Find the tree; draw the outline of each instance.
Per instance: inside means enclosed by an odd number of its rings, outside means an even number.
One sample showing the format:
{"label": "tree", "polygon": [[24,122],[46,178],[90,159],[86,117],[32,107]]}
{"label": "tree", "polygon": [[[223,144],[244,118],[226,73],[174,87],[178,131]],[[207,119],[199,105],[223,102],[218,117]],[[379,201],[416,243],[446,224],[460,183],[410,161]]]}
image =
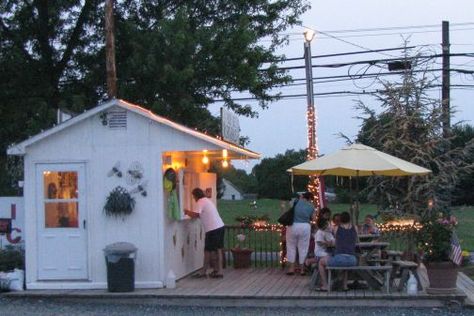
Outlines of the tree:
{"label": "tree", "polygon": [[247,174],[245,170],[240,169],[236,169],[234,166],[230,165],[226,168],[224,168],[218,164],[213,164],[209,170],[217,174],[217,184],[218,198],[220,198],[224,192],[225,188],[222,179],[224,178],[231,182],[238,188],[245,193],[253,193],[257,192],[257,180],[253,174]]}
{"label": "tree", "polygon": [[[474,205],[474,196],[472,193],[474,186],[474,172],[473,170],[460,174],[458,184],[457,182],[453,197],[454,199],[453,204],[458,205]],[[452,129],[453,137],[451,144],[453,148],[465,148],[469,143],[473,141],[474,137],[474,127],[471,125],[465,124],[461,124],[456,126]],[[474,155],[467,153],[465,162],[470,164],[474,163]]]}
{"label": "tree", "polygon": [[[11,144],[52,126],[56,117],[56,109],[66,106],[69,110],[82,111],[86,106],[91,107],[98,101],[97,92],[103,80],[88,74],[94,71],[94,66],[101,64],[97,61],[100,39],[89,30],[100,24],[101,13],[97,6],[97,1],[90,0],[82,1],[67,0],[63,1],[19,1],[5,0],[0,3],[0,77],[0,123],[2,127],[0,131],[0,166],[3,170],[3,175],[8,175],[12,168],[7,168],[6,148]],[[0,184],[0,194],[12,194],[12,180],[2,176],[4,182]]]}
{"label": "tree", "polygon": [[[279,95],[270,93],[272,87],[288,81],[289,77],[276,67],[281,56],[276,56],[275,49],[284,44],[287,37],[281,32],[299,23],[298,17],[309,8],[306,0],[278,0],[234,1],[214,0],[204,1],[186,0],[182,1],[160,0],[145,1],[121,0],[115,4],[117,69],[118,75],[118,96],[130,100],[178,122],[211,133],[217,133],[218,121],[207,109],[214,99],[224,99],[223,105],[242,115],[255,116],[257,111],[248,104],[233,102],[232,97],[233,91],[247,91],[259,101],[260,107],[266,108],[271,100],[277,99]],[[0,165],[5,166],[5,151],[8,145],[21,140],[53,125],[58,107],[79,112],[94,106],[105,97],[105,66],[103,20],[104,14],[102,2],[97,0],[23,1],[4,0],[0,4],[0,68],[2,75],[0,81],[0,116],[2,127],[0,134]],[[271,41],[259,44],[261,38],[266,38]]]}
{"label": "tree", "polygon": [[430,66],[426,63],[419,64],[412,62],[412,68],[405,70],[399,82],[380,81],[384,88],[374,96],[382,108],[382,112],[378,114],[360,101],[357,106],[363,112],[363,122],[361,130],[358,136],[358,141],[395,156],[425,167],[434,172],[428,176],[404,177],[370,177],[368,187],[370,199],[383,207],[399,205],[401,209],[408,213],[422,214],[427,208],[428,200],[432,199],[439,210],[448,210],[451,203],[451,196],[460,174],[472,168],[472,164],[466,162],[465,158],[467,153],[472,149],[474,143],[468,143],[464,146],[454,148],[450,146],[451,138],[443,138],[442,131],[442,114],[440,100],[430,97],[428,90],[436,82],[437,78],[429,77],[428,72],[419,70],[425,70]]}
{"label": "tree", "polygon": [[[306,150],[301,150],[297,151],[293,150],[288,150],[283,154],[279,154],[272,158],[266,158],[253,168],[252,173],[254,173],[258,183],[258,193],[260,198],[266,198],[289,199],[292,195],[291,176],[286,170],[293,166],[302,163],[306,160]],[[293,184],[295,191],[306,191],[306,186],[309,178],[305,177],[295,177]]]}

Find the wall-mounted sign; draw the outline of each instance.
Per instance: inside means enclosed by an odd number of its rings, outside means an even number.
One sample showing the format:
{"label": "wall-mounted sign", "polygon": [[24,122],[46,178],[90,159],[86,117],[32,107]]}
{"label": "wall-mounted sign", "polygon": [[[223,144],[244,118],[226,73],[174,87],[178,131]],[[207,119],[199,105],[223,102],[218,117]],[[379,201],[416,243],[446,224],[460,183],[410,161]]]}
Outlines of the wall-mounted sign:
{"label": "wall-mounted sign", "polygon": [[221,135],[224,140],[237,144],[239,143],[240,133],[240,127],[239,123],[238,116],[230,111],[223,108],[221,108]]}

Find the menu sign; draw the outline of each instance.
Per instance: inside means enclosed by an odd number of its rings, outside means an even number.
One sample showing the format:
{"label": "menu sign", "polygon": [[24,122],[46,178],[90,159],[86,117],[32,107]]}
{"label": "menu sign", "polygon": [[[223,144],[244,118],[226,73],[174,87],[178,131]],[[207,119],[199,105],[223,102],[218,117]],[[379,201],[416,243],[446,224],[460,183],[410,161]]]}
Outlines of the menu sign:
{"label": "menu sign", "polygon": [[227,141],[237,144],[239,143],[240,133],[240,127],[239,123],[238,116],[231,112],[221,107],[221,130],[222,138]]}

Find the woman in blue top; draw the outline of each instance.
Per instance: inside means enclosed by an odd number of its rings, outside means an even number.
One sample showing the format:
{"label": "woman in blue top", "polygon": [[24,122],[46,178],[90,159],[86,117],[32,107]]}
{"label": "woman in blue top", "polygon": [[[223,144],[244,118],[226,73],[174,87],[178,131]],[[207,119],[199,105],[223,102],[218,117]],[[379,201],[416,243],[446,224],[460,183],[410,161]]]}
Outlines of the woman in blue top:
{"label": "woman in blue top", "polygon": [[[326,266],[343,267],[357,266],[356,249],[356,244],[358,240],[358,234],[355,226],[351,224],[350,216],[348,212],[342,212],[340,219],[340,223],[335,232],[335,249],[334,256],[329,258],[328,260],[321,260],[319,264],[320,271],[325,271],[321,274],[321,284],[322,282],[321,290],[326,291],[327,289],[327,279],[325,270]],[[347,290],[347,271],[344,272],[343,286],[343,290]]]}
{"label": "woman in blue top", "polygon": [[[296,203],[294,217],[293,225],[287,227],[286,235],[287,258],[289,265],[287,273],[289,275],[293,275],[295,270],[296,251],[298,250],[299,266],[303,266],[308,250],[310,241],[311,231],[310,222],[314,215],[314,207],[312,203],[313,195],[309,192],[305,192]],[[303,268],[301,274],[304,275],[304,270]]]}

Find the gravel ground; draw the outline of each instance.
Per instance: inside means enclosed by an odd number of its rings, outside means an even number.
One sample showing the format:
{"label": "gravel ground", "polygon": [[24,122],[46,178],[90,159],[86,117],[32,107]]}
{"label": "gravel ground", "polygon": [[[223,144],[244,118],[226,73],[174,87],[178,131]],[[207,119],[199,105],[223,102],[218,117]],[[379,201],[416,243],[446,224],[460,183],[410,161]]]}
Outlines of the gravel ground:
{"label": "gravel ground", "polygon": [[0,315],[4,316],[33,315],[37,316],[50,315],[66,315],[70,316],[83,315],[176,315],[201,315],[205,316],[220,315],[270,315],[274,316],[283,315],[342,315],[361,316],[382,315],[386,316],[399,315],[407,316],[414,315],[474,315],[474,309],[470,309],[457,307],[445,308],[359,308],[336,308],[332,307],[315,309],[313,308],[261,308],[239,307],[197,307],[175,306],[166,306],[153,304],[125,303],[123,301],[111,302],[88,302],[83,299],[78,301],[73,300],[67,301],[44,299],[13,299],[0,297]]}

